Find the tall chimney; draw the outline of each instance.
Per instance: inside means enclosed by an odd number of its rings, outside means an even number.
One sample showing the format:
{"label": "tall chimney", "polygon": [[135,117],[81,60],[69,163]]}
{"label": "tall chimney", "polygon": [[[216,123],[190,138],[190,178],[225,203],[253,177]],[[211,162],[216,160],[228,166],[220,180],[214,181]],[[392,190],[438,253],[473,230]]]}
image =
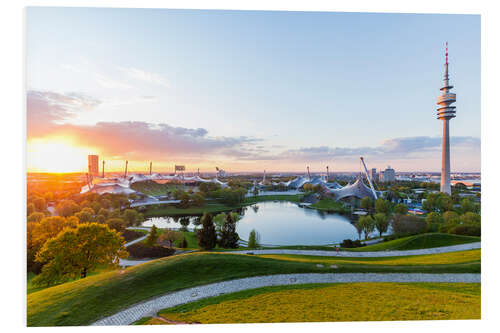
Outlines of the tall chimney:
{"label": "tall chimney", "polygon": [[328,183],[329,179],[329,168],[330,167],[326,166],[327,174],[327,178],[326,180]]}
{"label": "tall chimney", "polygon": [[152,160],[150,163],[150,169],[149,174],[152,175]]}
{"label": "tall chimney", "polygon": [[102,178],[106,177],[105,176],[105,162],[103,159],[102,164]]}
{"label": "tall chimney", "polygon": [[127,176],[128,160],[127,159],[126,163],[125,168],[124,178],[128,177]]}
{"label": "tall chimney", "polygon": [[307,172],[309,180],[311,180],[310,171],[309,170],[309,166],[307,166]]}

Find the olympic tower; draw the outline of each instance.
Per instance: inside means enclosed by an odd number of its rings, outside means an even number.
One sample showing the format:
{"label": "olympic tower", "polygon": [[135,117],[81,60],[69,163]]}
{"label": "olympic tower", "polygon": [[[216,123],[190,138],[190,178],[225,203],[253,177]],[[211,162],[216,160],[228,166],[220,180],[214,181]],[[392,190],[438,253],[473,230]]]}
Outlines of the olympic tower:
{"label": "olympic tower", "polygon": [[456,107],[451,105],[456,102],[456,94],[449,91],[454,87],[449,83],[448,60],[448,42],[446,42],[446,58],[444,76],[443,87],[439,89],[443,92],[437,99],[437,103],[439,106],[437,109],[437,118],[443,121],[442,157],[441,178],[441,182],[440,191],[446,193],[451,194],[450,173],[450,153],[449,130],[449,120],[455,117]]}

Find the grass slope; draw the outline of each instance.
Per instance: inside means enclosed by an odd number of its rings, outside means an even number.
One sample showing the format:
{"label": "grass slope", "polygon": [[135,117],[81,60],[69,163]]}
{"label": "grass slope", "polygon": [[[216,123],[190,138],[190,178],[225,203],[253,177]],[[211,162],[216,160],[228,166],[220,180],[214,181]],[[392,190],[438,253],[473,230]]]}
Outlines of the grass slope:
{"label": "grass slope", "polygon": [[338,265],[337,269],[327,267],[317,267],[315,263],[265,258],[250,255],[202,253],[198,252],[159,259],[123,270],[108,272],[30,293],[27,298],[27,326],[86,325],[138,302],[172,291],[221,281],[260,275],[317,272],[324,273],[339,272],[394,272],[453,273],[480,272],[480,263],[473,263],[442,265],[400,266],[343,263]]}
{"label": "grass slope", "polygon": [[202,300],[160,311],[160,315],[169,320],[206,323],[243,323],[266,322],[303,322],[393,320],[480,319],[480,284],[446,283],[351,283],[349,284],[330,284],[269,287],[249,290]]}
{"label": "grass slope", "polygon": [[360,252],[375,251],[398,250],[409,250],[431,248],[456,245],[482,241],[480,237],[466,236],[438,233],[426,233],[397,239],[389,241],[366,246],[361,248],[345,249],[342,250]]}

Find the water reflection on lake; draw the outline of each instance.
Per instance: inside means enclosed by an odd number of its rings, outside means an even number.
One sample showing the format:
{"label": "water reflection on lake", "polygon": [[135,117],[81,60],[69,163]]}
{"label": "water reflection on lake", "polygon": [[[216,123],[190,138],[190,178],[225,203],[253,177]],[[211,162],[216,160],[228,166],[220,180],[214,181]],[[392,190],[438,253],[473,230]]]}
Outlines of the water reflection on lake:
{"label": "water reflection on lake", "polygon": [[[322,245],[340,242],[345,239],[357,239],[358,235],[355,228],[347,217],[336,214],[330,214],[300,207],[294,203],[286,202],[264,202],[243,209],[238,212],[243,216],[237,225],[237,231],[241,239],[247,240],[251,229],[257,230],[261,237],[261,243],[267,245]],[[155,225],[160,228],[179,228],[186,227],[190,230],[200,223],[200,216],[188,216],[186,217],[163,217],[151,218],[144,222],[143,226],[150,226]]]}

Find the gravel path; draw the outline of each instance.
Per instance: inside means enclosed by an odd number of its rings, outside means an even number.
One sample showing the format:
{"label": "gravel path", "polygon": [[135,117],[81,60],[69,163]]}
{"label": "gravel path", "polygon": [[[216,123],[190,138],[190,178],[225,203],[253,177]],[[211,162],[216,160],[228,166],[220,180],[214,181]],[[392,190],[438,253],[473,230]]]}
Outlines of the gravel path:
{"label": "gravel path", "polygon": [[329,273],[324,274],[318,273],[310,273],[308,274],[289,274],[262,276],[226,281],[182,290],[163,295],[147,301],[139,303],[108,317],[106,317],[92,324],[92,326],[119,325],[128,325],[146,316],[155,316],[159,310],[198,300],[203,298],[216,296],[227,293],[232,293],[243,290],[252,289],[269,286],[315,283],[377,282],[454,282],[477,283],[481,283],[481,278],[480,274],[433,274],[413,273],[409,274],[395,273],[339,273],[341,274]]}
{"label": "gravel path", "polygon": [[474,243],[462,244],[458,245],[425,249],[410,250],[402,251],[388,251],[368,252],[332,251],[310,250],[275,249],[257,250],[229,251],[229,253],[242,253],[247,254],[249,253],[258,255],[265,254],[281,254],[304,255],[319,256],[342,257],[387,257],[400,256],[421,255],[454,252],[481,248],[481,242],[476,242]]}

